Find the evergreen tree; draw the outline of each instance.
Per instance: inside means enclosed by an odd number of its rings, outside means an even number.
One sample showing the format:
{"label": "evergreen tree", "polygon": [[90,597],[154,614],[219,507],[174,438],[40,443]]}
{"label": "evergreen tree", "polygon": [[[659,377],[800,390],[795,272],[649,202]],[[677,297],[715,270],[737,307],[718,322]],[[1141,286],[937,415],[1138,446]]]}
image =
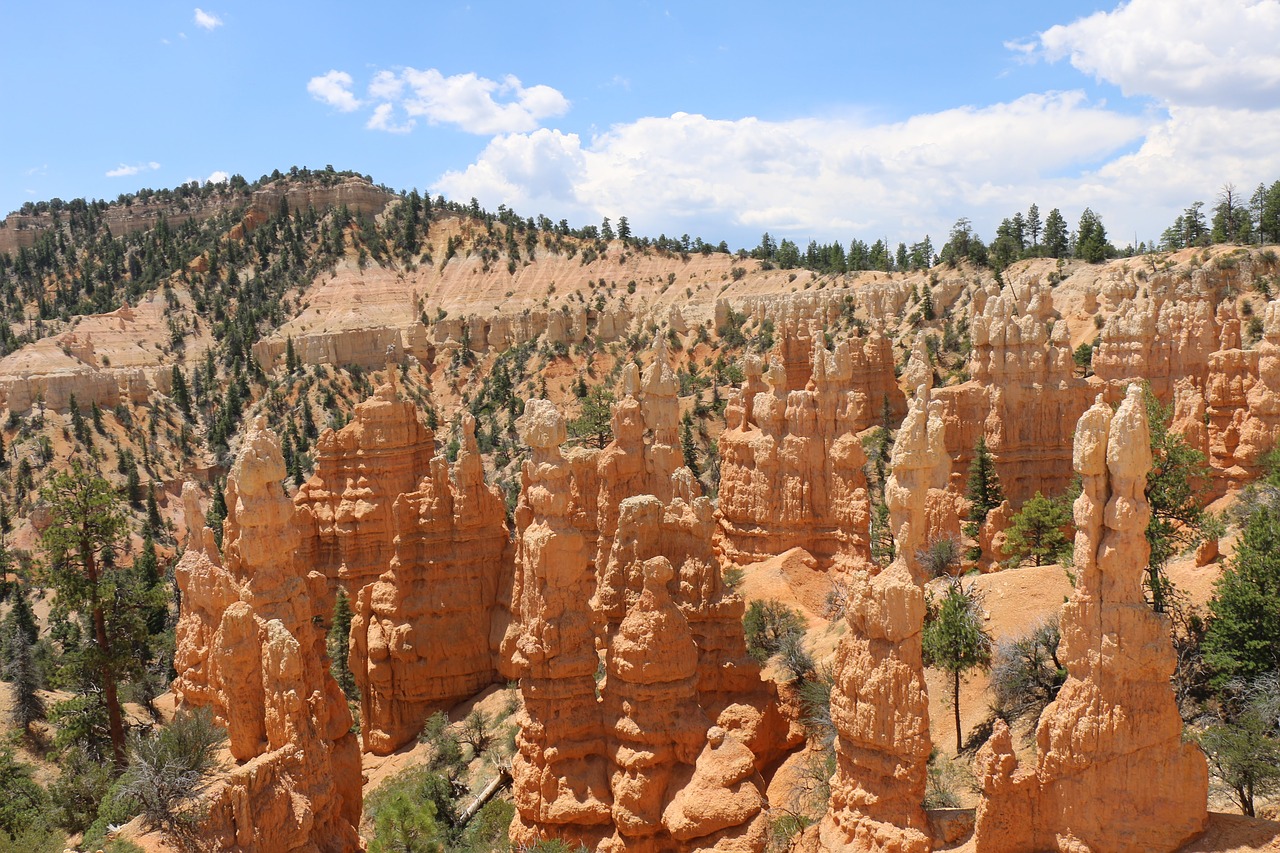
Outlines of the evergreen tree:
{"label": "evergreen tree", "polygon": [[123,712],[117,689],[122,673],[127,671],[129,649],[112,642],[116,626],[112,625],[117,595],[122,589],[111,557],[127,533],[125,516],[109,483],[99,475],[84,468],[79,459],[73,459],[71,469],[55,475],[40,492],[50,509],[50,523],[41,536],[46,581],[57,591],[59,605],[86,614],[92,621],[94,642],[89,648],[90,668],[95,669],[106,709],[114,763],[121,770],[127,763]]}
{"label": "evergreen tree", "polygon": [[1203,644],[1204,656],[1213,673],[1211,683],[1222,689],[1235,679],[1253,680],[1267,673],[1280,670],[1280,505],[1273,496],[1250,515],[1232,561],[1214,584],[1214,596],[1209,605],[1210,616]]}
{"label": "evergreen tree", "polygon": [[206,515],[206,524],[213,533],[217,546],[221,549],[223,537],[223,524],[227,514],[227,506],[225,501],[224,484],[220,482],[214,485],[209,509]]}
{"label": "evergreen tree", "polygon": [[970,505],[967,518],[973,524],[980,525],[985,521],[990,511],[1000,505],[1004,498],[993,458],[989,450],[983,433],[979,438],[974,448],[974,458],[970,466],[966,496]]}
{"label": "evergreen tree", "polygon": [[693,474],[696,479],[700,474],[697,455],[697,450],[692,429],[692,418],[687,411],[682,422],[681,435],[681,442],[683,457],[685,465]]}
{"label": "evergreen tree", "polygon": [[1182,436],[1170,429],[1173,414],[1171,406],[1163,406],[1147,385],[1144,389],[1144,401],[1148,417],[1152,463],[1145,486],[1145,495],[1151,507],[1151,516],[1145,533],[1151,549],[1146,584],[1153,609],[1162,613],[1168,608],[1172,587],[1163,569],[1179,550],[1195,542],[1201,535],[1205,518],[1203,510],[1211,475],[1202,453],[1186,444]]}
{"label": "evergreen tree", "polygon": [[1005,553],[1019,565],[1030,559],[1035,566],[1059,560],[1067,552],[1069,543],[1062,531],[1071,521],[1070,507],[1063,501],[1046,498],[1038,491],[1034,497],[1028,500],[1013,518],[1006,540]]}
{"label": "evergreen tree", "polygon": [[952,699],[956,736],[956,752],[963,748],[960,703],[960,686],[962,677],[971,669],[988,670],[992,660],[992,639],[986,632],[980,602],[972,587],[967,590],[957,578],[949,586],[940,603],[931,601],[922,634],[922,650],[925,665],[944,670],[952,678]]}
{"label": "evergreen tree", "polygon": [[171,370],[172,399],[179,410],[187,419],[191,419],[192,415],[190,395],[184,373],[176,363]]}
{"label": "evergreen tree", "polygon": [[605,386],[597,386],[592,388],[588,394],[582,401],[580,415],[566,424],[568,434],[571,438],[602,449],[612,440],[612,405],[615,397]]}
{"label": "evergreen tree", "polygon": [[1039,245],[1039,236],[1041,236],[1041,220],[1039,220],[1039,207],[1034,204],[1027,209],[1027,232],[1032,240],[1030,247],[1035,248]]}
{"label": "evergreen tree", "polygon": [[1091,263],[1099,263],[1107,258],[1110,252],[1110,248],[1107,242],[1105,229],[1100,218],[1087,206],[1081,215],[1077,232],[1076,247],[1076,257]]}
{"label": "evergreen tree", "polygon": [[360,694],[349,664],[350,636],[352,613],[349,600],[344,590],[339,588],[336,596],[332,622],[327,635],[327,647],[330,660],[331,673],[349,700],[359,702]]}
{"label": "evergreen tree", "polygon": [[25,589],[20,587],[16,590],[11,610],[0,626],[0,649],[3,653],[0,669],[4,679],[9,682],[12,696],[9,719],[29,734],[31,724],[46,717],[46,707],[38,692],[43,686],[40,670],[35,660],[34,650],[38,639],[38,627]]}
{"label": "evergreen tree", "polygon": [[1280,708],[1280,681],[1274,676],[1243,686],[1243,707],[1223,721],[1207,726],[1197,739],[1209,762],[1210,772],[1224,782],[1231,791],[1243,814],[1249,817],[1255,817],[1255,798],[1269,796],[1280,790],[1280,740],[1277,735],[1277,712]]}
{"label": "evergreen tree", "polygon": [[160,535],[164,527],[163,519],[159,511],[153,482],[148,487],[146,506],[146,514],[145,530],[148,535],[154,537]]}
{"label": "evergreen tree", "polygon": [[1057,208],[1052,208],[1046,218],[1044,224],[1044,249],[1047,256],[1055,258],[1062,258],[1067,255],[1069,246],[1069,237],[1065,219]]}

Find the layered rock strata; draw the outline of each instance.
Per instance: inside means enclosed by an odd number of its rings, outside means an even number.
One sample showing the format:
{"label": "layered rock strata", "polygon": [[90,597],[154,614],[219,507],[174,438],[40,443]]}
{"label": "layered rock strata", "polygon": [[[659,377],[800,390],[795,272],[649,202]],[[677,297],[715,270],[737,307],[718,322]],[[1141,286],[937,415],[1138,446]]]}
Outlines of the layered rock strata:
{"label": "layered rock strata", "polygon": [[923,671],[921,636],[925,614],[924,573],[916,556],[928,539],[930,501],[938,500],[950,474],[940,405],[930,403],[923,387],[912,401],[892,453],[892,474],[886,485],[886,496],[899,556],[882,572],[867,571],[855,576],[847,617],[849,632],[837,646],[831,702],[837,765],[831,784],[830,807],[817,832],[823,849],[830,851],[892,851],[916,853],[930,849],[929,825],[922,806],[930,749],[928,702]]}
{"label": "layered rock strata", "polygon": [[321,600],[326,615],[332,611],[332,592],[344,587],[352,602],[350,667],[360,690],[364,749],[384,755],[413,740],[432,711],[458,702],[498,679],[497,639],[507,619],[504,590],[509,581],[510,552],[503,501],[497,489],[486,485],[471,415],[461,417],[461,449],[452,471],[444,458],[434,455],[433,432],[419,423],[414,405],[398,398],[391,386],[382,386],[372,398],[356,406],[352,422],[338,432],[326,432],[317,443],[317,471],[296,495],[297,526],[304,532],[300,558],[328,580]]}
{"label": "layered rock strata", "polygon": [[1075,505],[1077,589],[1061,612],[1062,641],[1057,654],[1070,673],[1057,698],[1044,712],[1037,728],[1038,759],[1034,767],[1019,768],[1008,728],[1001,721],[977,757],[984,793],[975,830],[976,849],[993,853],[1025,851],[1173,851],[1202,830],[1206,824],[1207,769],[1199,748],[1182,740],[1182,724],[1169,682],[1175,666],[1167,619],[1151,611],[1144,598],[1142,581],[1149,550],[1144,534],[1151,510],[1143,494],[1151,460],[1147,416],[1140,389],[1133,385],[1115,415],[1101,399],[1079,419],[1073,451],[1074,466],[1084,485]]}
{"label": "layered rock strata", "polygon": [[613,832],[611,802],[603,720],[596,694],[595,674],[599,665],[590,610],[584,605],[594,593],[593,546],[571,521],[577,507],[572,500],[571,468],[559,449],[567,437],[563,418],[550,401],[529,400],[517,425],[522,441],[531,448],[531,458],[523,464],[521,498],[516,510],[517,541],[513,608],[517,617],[508,636],[523,699],[513,767],[513,796],[517,807],[511,830],[512,842],[530,844],[541,838],[558,838],[593,849]]}
{"label": "layered rock strata", "polygon": [[[624,376],[626,395],[615,407],[616,439],[605,451],[563,455],[564,419],[551,403],[531,399],[517,425],[534,456],[525,466],[517,520],[518,535],[512,625],[506,636],[525,700],[514,770],[517,812],[511,836],[518,843],[556,837],[600,851],[763,849],[763,786],[756,769],[777,754],[786,733],[756,664],[747,656],[741,630],[743,602],[724,586],[711,543],[716,527],[713,507],[684,467],[672,469],[665,439],[676,423],[674,411],[664,413],[663,362],[659,359],[643,378]],[[660,483],[669,497],[625,492]],[[707,808],[685,790],[691,785],[706,793]],[[641,440],[646,422],[657,427],[648,447]]]}
{"label": "layered rock strata", "polygon": [[887,339],[873,332],[868,338],[840,342],[829,352],[819,338],[813,342],[810,377],[803,388],[789,390],[785,368],[773,361],[766,370],[761,361],[749,358],[745,364],[746,379],[742,391],[734,394],[726,411],[727,427],[718,440],[721,459],[720,507],[727,552],[736,563],[750,562],[802,546],[829,567],[838,557],[855,562],[869,557],[868,535],[870,507],[863,467],[867,461],[857,433],[879,422],[886,408],[892,416],[903,404],[902,392],[883,390],[881,378],[893,376],[892,352]]}
{"label": "layered rock strata", "polygon": [[205,834],[215,849],[268,853],[357,850],[361,799],[360,758],[345,697],[330,674],[321,614],[313,610],[314,590],[324,581],[295,560],[297,541],[292,507],[281,485],[287,471],[277,442],[260,421],[248,432],[228,479],[222,556],[200,514],[194,486],[185,491],[190,543],[175,572],[184,603],[177,630],[174,690],[180,708],[209,707],[228,730],[235,766],[209,795]]}

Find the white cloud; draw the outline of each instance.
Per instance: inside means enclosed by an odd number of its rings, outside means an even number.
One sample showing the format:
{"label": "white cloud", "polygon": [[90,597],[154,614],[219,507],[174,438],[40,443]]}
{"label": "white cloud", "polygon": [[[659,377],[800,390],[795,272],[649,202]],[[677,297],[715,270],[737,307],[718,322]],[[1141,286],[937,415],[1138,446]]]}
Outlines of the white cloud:
{"label": "white cloud", "polygon": [[1034,43],[1008,43],[1010,49],[1056,61],[1066,57],[1075,68],[1120,87],[1126,95],[1150,95],[1170,104],[1274,109],[1280,106],[1280,0],[1218,0],[1209,4],[1198,0],[1132,0],[1111,11],[1098,12],[1065,25],[1057,25],[1040,34]]}
{"label": "white cloud", "polygon": [[982,108],[964,107],[879,125],[848,119],[810,118],[776,122],[751,118],[720,120],[682,113],[618,125],[585,144],[577,135],[548,129],[498,136],[467,169],[446,172],[432,188],[454,198],[476,197],[491,208],[502,202],[526,214],[545,212],[591,220],[626,214],[637,227],[671,231],[682,221],[748,234],[765,230],[826,239],[863,235],[943,236],[957,217],[966,215],[983,224],[987,215],[1001,218],[1037,199],[1052,206],[1066,183],[1054,176],[1078,173],[1108,156],[1140,143],[1156,120],[1121,115],[1089,102],[1080,91],[1031,95]]}
{"label": "white cloud", "polygon": [[146,171],[153,171],[162,168],[160,163],[153,161],[135,164],[131,165],[121,164],[115,168],[110,170],[105,173],[105,177],[124,177],[133,176]]}
{"label": "white cloud", "polygon": [[[563,115],[568,111],[571,102],[559,91],[547,85],[524,86],[518,78],[508,75],[499,82],[470,73],[446,76],[436,69],[421,70],[407,67],[398,71],[382,70],[375,74],[367,89],[370,100],[378,104],[366,125],[370,129],[401,133],[412,129],[418,117],[433,125],[446,124],[472,134],[487,135],[534,131],[546,119]],[[334,70],[321,77],[312,78],[307,87],[313,96],[343,111],[353,111],[364,104],[353,93],[351,75]],[[396,122],[393,116],[402,111],[409,120]]]}
{"label": "white cloud", "polygon": [[206,12],[197,6],[194,11],[194,20],[197,26],[210,31],[224,24],[223,20],[218,16],[212,13]]}
{"label": "white cloud", "polygon": [[311,78],[307,85],[307,90],[314,98],[343,112],[351,112],[359,108],[362,102],[351,91],[353,80],[349,73],[331,69],[326,74]]}
{"label": "white cloud", "polygon": [[229,173],[223,170],[214,170],[206,179],[206,183],[211,183],[216,184],[228,182],[230,176]]}
{"label": "white cloud", "polygon": [[411,119],[401,123],[396,123],[393,118],[394,114],[394,106],[389,103],[382,103],[377,106],[366,124],[366,128],[380,130],[393,133],[408,133],[415,126],[415,121]]}
{"label": "white cloud", "polygon": [[405,85],[395,72],[383,70],[378,72],[370,83],[368,89],[369,96],[375,100],[388,101],[400,98]]}

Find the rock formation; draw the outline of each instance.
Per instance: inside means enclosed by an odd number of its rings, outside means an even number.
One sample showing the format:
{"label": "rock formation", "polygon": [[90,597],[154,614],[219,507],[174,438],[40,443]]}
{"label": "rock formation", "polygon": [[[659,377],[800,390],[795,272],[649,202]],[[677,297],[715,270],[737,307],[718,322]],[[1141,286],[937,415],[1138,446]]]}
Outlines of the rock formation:
{"label": "rock formation", "polygon": [[977,758],[984,791],[975,832],[977,850],[994,853],[1056,849],[1063,851],[1173,851],[1202,830],[1206,822],[1207,769],[1198,747],[1182,742],[1182,724],[1169,683],[1175,665],[1167,619],[1151,611],[1144,599],[1142,580],[1149,550],[1144,533],[1151,512],[1143,493],[1151,459],[1147,418],[1140,389],[1132,384],[1115,415],[1101,399],[1080,418],[1074,444],[1074,468],[1083,478],[1083,491],[1075,504],[1077,590],[1061,611],[1062,640],[1058,655],[1070,673],[1055,701],[1044,711],[1037,729],[1038,759],[1034,768],[1019,768],[1007,727],[1000,722]]}
{"label": "rock formation", "polygon": [[185,602],[178,626],[173,689],[181,707],[209,707],[228,729],[235,766],[208,796],[207,837],[218,850],[279,853],[357,849],[361,799],[360,759],[346,700],[329,672],[324,633],[311,604],[323,579],[296,562],[297,531],[292,523],[293,509],[280,484],[286,473],[278,443],[259,421],[246,436],[227,481],[227,513],[221,558],[202,521],[194,489],[186,492],[190,544],[175,572]]}
{"label": "rock formation", "polygon": [[916,555],[927,542],[929,503],[946,484],[949,470],[940,405],[930,404],[924,388],[912,401],[892,452],[892,474],[886,485],[886,497],[898,546],[897,559],[880,573],[864,572],[855,577],[847,618],[850,630],[837,647],[831,705],[838,768],[831,784],[830,807],[818,831],[822,847],[829,851],[890,851],[916,853],[930,849],[928,822],[922,806],[930,745],[927,696],[923,671],[921,637],[925,613],[922,570]]}
{"label": "rock formation", "polygon": [[644,851],[730,849],[760,852],[764,849],[763,783],[755,769],[754,755],[732,735],[710,724],[698,702],[699,682],[698,649],[687,620],[668,594],[668,583],[675,577],[671,563],[662,556],[645,561],[643,589],[607,645],[607,676],[600,689],[604,716],[609,723],[608,746],[612,767],[610,782],[614,835],[600,846],[601,851]]}
{"label": "rock formation", "polygon": [[1145,379],[1159,398],[1167,403],[1172,401],[1175,382],[1181,377],[1202,377],[1208,372],[1210,356],[1218,347],[1218,332],[1212,306],[1207,300],[1183,301],[1168,300],[1158,303],[1151,299],[1135,301],[1125,299],[1104,325],[1092,362],[1093,371],[1100,379],[1110,382],[1123,382],[1137,378]]}
{"label": "rock formation", "polygon": [[597,701],[595,675],[599,665],[590,610],[583,605],[595,591],[591,543],[572,525],[571,468],[559,449],[566,437],[563,417],[550,401],[529,400],[516,427],[533,455],[523,466],[521,498],[516,511],[517,536],[515,581],[512,598],[515,620],[507,635],[524,700],[513,766],[513,793],[517,812],[510,831],[513,843],[529,843],[548,836],[593,848],[613,831],[602,715]]}
{"label": "rock formation", "polygon": [[[904,402],[900,391],[881,391],[880,376],[893,376],[892,355],[888,340],[873,332],[868,338],[842,342],[828,352],[819,335],[813,344],[811,373],[805,387],[788,391],[785,369],[773,362],[766,373],[759,360],[748,358],[743,392],[734,395],[726,412],[727,427],[718,441],[721,457],[720,507],[727,549],[737,563],[749,562],[801,546],[828,566],[839,556],[852,561],[868,558],[869,503],[863,467],[867,461],[857,433],[878,422],[886,406],[891,413]],[[760,380],[767,375],[767,387]]]}
{"label": "rock formation", "polygon": [[[724,586],[712,541],[717,525],[711,500],[700,496],[693,478],[663,442],[675,425],[660,358],[641,381],[633,372],[623,379],[627,394],[615,407],[616,440],[603,451],[562,456],[563,418],[553,404],[531,399],[517,425],[534,456],[525,466],[519,507],[513,622],[503,647],[510,649],[525,700],[514,770],[517,811],[511,837],[520,844],[544,837],[563,838],[604,852],[715,849],[757,851],[763,846],[763,786],[757,770],[777,756],[788,736],[772,695],[746,651],[741,628],[744,602]],[[650,445],[640,442],[647,422],[659,426]],[[670,495],[665,501],[650,492],[626,493],[647,486]],[[707,793],[708,809],[689,789]]]}
{"label": "rock formation", "polygon": [[486,484],[470,414],[461,418],[462,446],[451,476],[448,462],[434,454],[433,433],[418,421],[415,404],[399,399],[389,384],[355,407],[353,421],[337,433],[326,431],[317,442],[317,471],[296,495],[297,525],[304,533],[299,558],[328,579],[324,597],[316,604],[326,616],[332,611],[332,592],[342,585],[351,599],[353,612],[350,665],[361,693],[362,739],[366,750],[386,755],[414,738],[431,712],[472,695],[498,678],[495,634],[504,624],[507,610],[501,603],[510,555],[501,494]]}
{"label": "rock formation", "polygon": [[1263,339],[1251,350],[1239,349],[1239,322],[1223,322],[1222,348],[1210,356],[1205,396],[1209,418],[1210,463],[1231,484],[1240,485],[1257,473],[1262,455],[1273,448],[1280,437],[1280,301],[1266,304],[1263,319]]}
{"label": "rock formation", "polygon": [[[1070,429],[1096,391],[1075,375],[1065,323],[1053,319],[1053,297],[1047,286],[1029,286],[1020,297],[1011,286],[995,294],[984,294],[981,313],[972,320],[972,348],[969,359],[970,382],[934,389],[931,396],[942,404],[947,430],[947,449],[955,463],[953,469],[960,477],[968,470],[979,435],[983,435],[996,460],[1002,487],[1015,507],[1039,491],[1049,495],[1061,493],[1070,482]],[[952,489],[960,494],[965,486],[958,481]]]}

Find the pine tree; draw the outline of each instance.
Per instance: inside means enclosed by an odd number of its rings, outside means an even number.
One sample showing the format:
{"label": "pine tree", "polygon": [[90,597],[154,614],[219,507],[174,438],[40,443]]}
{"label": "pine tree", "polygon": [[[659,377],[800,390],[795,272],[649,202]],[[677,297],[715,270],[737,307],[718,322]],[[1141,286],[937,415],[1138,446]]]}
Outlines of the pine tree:
{"label": "pine tree", "polygon": [[146,504],[146,509],[147,515],[145,525],[145,529],[147,534],[154,537],[159,535],[163,528],[163,520],[158,508],[157,500],[155,494],[154,483],[148,485],[148,492]]}
{"label": "pine tree", "polygon": [[1272,500],[1253,512],[1246,523],[1233,560],[1214,585],[1214,596],[1209,605],[1210,617],[1203,645],[1205,659],[1214,673],[1211,683],[1223,688],[1236,679],[1252,680],[1266,673],[1280,670],[1280,507]]}
{"label": "pine tree", "polygon": [[38,627],[25,589],[17,588],[10,611],[0,626],[0,676],[10,683],[12,701],[9,720],[29,734],[31,723],[45,719],[47,707],[38,692],[43,686],[40,670],[35,660],[34,649],[38,639]]}
{"label": "pine tree", "polygon": [[344,590],[340,588],[336,596],[332,622],[327,637],[327,647],[331,662],[331,673],[349,700],[358,701],[361,696],[349,664],[349,647],[352,616],[349,600]]}
{"label": "pine tree", "polygon": [[117,692],[118,682],[128,667],[126,646],[114,641],[121,586],[117,581],[118,572],[104,556],[112,553],[127,533],[126,519],[113,489],[107,481],[74,459],[70,470],[56,474],[40,492],[50,509],[50,523],[40,536],[46,559],[47,582],[55,588],[59,602],[88,616],[92,623],[94,636],[90,665],[95,670],[106,709],[114,763],[118,769],[127,764],[123,709]]}
{"label": "pine tree", "polygon": [[695,479],[700,475],[697,454],[697,450],[693,434],[690,413],[686,412],[681,429],[681,443],[685,466],[692,472]]}
{"label": "pine tree", "polygon": [[1026,230],[1030,238],[1030,248],[1035,249],[1039,244],[1039,238],[1042,227],[1038,205],[1034,203],[1029,208],[1026,218]]}
{"label": "pine tree", "polygon": [[171,372],[172,399],[184,416],[189,419],[192,417],[190,395],[183,371],[175,363]]}
{"label": "pine tree", "polygon": [[965,495],[970,504],[968,520],[974,524],[979,525],[985,521],[990,511],[998,506],[1004,499],[994,460],[988,448],[984,435],[980,435],[974,450],[974,457],[969,470],[968,488]]}
{"label": "pine tree", "polygon": [[221,548],[223,539],[223,524],[227,514],[227,507],[222,483],[215,483],[209,509],[206,515],[206,525],[213,532],[216,544]]}
{"label": "pine tree", "polygon": [[140,477],[137,470],[136,465],[130,465],[126,475],[126,494],[129,504],[136,509],[140,509],[142,505]]}
{"label": "pine tree", "polygon": [[952,676],[952,698],[956,735],[956,752],[963,748],[960,703],[960,684],[965,673],[972,669],[989,670],[992,658],[992,639],[986,632],[980,603],[972,587],[967,591],[957,578],[950,585],[940,603],[931,602],[921,637],[924,664],[943,670]]}
{"label": "pine tree", "polygon": [[1035,496],[1027,501],[1014,517],[1006,538],[1005,553],[1018,564],[1031,560],[1036,567],[1048,562],[1055,562],[1065,554],[1069,544],[1061,529],[1071,522],[1070,508],[1065,502],[1048,498],[1037,492]]}
{"label": "pine tree", "polygon": [[1068,251],[1068,233],[1066,223],[1061,213],[1057,208],[1053,208],[1045,219],[1044,228],[1044,244],[1045,252],[1049,257],[1062,258],[1066,256]]}

